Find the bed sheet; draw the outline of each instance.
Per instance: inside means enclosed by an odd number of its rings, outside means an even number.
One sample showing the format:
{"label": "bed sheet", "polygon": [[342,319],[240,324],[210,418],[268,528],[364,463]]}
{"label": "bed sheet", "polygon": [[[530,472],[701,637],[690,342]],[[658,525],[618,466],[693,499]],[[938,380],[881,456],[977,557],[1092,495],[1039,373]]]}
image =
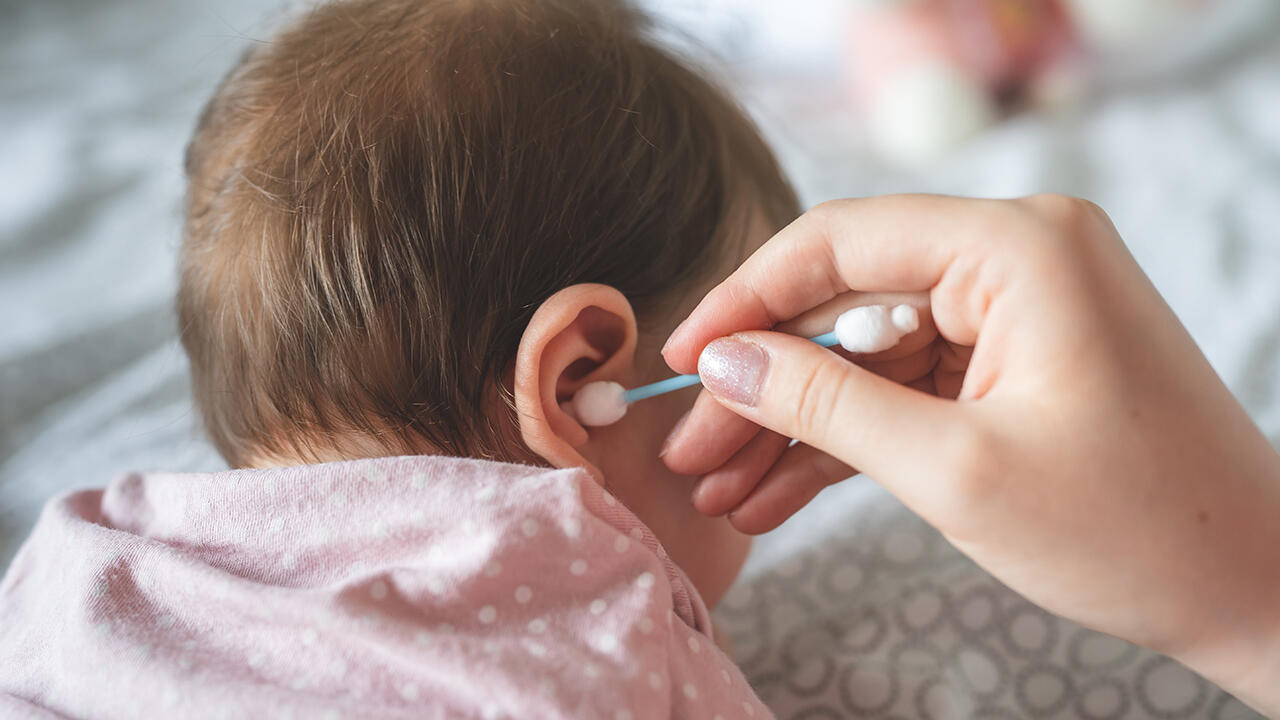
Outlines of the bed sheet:
{"label": "bed sheet", "polygon": [[[239,51],[276,12],[274,7],[244,0],[120,0],[96,3],[55,2],[0,5],[0,265],[0,565],[5,567],[48,496],[70,488],[99,485],[126,469],[214,470],[224,465],[199,434],[171,310],[180,210],[182,149],[200,104]],[[805,200],[906,190],[1004,196],[1048,189],[1085,196],[1107,208],[1140,262],[1273,443],[1280,444],[1280,83],[1280,32],[1272,16],[1248,38],[1172,77],[1109,88],[1069,112],[1025,115],[1003,123],[925,172],[896,170],[871,159],[856,137],[857,117],[838,102],[823,71],[838,55],[822,14],[838,3],[815,1],[805,23],[783,23],[761,2],[670,1],[661,10],[690,22],[696,43],[709,44],[729,60],[726,72],[777,148]],[[825,492],[794,522],[758,542],[742,578],[717,614],[749,679],[780,717],[1148,717],[1229,718],[1252,716],[1241,704],[1171,661],[1050,616],[1025,602],[973,565],[872,481],[859,477]]]}

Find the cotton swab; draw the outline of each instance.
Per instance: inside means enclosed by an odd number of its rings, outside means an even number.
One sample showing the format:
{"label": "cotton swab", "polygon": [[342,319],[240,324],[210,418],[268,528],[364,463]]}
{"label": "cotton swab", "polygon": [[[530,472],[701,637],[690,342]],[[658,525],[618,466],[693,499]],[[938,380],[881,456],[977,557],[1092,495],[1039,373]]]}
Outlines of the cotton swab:
{"label": "cotton swab", "polygon": [[[918,311],[912,306],[903,304],[892,308],[883,305],[856,307],[838,316],[834,331],[808,339],[819,345],[829,347],[839,344],[846,351],[858,353],[880,352],[896,345],[903,336],[917,329],[919,325]],[[686,374],[627,390],[613,381],[599,381],[588,383],[578,390],[571,401],[561,406],[585,426],[599,427],[613,424],[624,416],[630,403],[700,384],[700,377],[696,374]]]}

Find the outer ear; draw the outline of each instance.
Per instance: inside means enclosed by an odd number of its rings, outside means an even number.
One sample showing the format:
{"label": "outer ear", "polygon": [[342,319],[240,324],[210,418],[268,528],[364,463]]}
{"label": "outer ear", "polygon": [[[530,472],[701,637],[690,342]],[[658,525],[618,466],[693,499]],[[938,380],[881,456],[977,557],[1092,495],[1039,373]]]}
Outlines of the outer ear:
{"label": "outer ear", "polygon": [[586,467],[597,480],[602,480],[599,470],[584,458],[580,450],[590,439],[589,432],[561,407],[585,383],[600,380],[611,380],[627,384],[632,378],[638,334],[634,313],[627,299],[616,289],[602,284],[578,284],[561,290],[546,300],[535,313],[522,336],[517,355],[514,376],[515,399],[522,438],[529,448],[555,467]]}

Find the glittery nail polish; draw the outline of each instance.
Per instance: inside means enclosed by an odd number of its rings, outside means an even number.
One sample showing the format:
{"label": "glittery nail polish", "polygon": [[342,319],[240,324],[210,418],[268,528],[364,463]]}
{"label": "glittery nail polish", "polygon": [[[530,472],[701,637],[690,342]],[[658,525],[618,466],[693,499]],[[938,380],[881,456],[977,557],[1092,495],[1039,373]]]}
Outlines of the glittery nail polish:
{"label": "glittery nail polish", "polygon": [[718,397],[748,407],[755,405],[769,369],[769,357],[762,346],[728,337],[715,340],[706,346],[699,357],[698,372],[705,387]]}

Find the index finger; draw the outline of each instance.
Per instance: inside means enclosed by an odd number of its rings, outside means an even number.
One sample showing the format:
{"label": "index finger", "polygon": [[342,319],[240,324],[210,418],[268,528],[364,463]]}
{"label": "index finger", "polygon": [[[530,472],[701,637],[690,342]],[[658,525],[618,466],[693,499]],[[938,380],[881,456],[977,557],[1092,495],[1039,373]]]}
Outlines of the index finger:
{"label": "index finger", "polygon": [[933,195],[897,195],[830,201],[811,209],[771,238],[726,279],[712,290],[670,337],[662,352],[669,366],[681,373],[695,372],[699,353],[709,341],[738,331],[768,329],[849,290],[868,292],[916,292],[931,289],[960,252],[993,228],[985,213],[975,212],[981,205],[994,206],[999,202]]}

